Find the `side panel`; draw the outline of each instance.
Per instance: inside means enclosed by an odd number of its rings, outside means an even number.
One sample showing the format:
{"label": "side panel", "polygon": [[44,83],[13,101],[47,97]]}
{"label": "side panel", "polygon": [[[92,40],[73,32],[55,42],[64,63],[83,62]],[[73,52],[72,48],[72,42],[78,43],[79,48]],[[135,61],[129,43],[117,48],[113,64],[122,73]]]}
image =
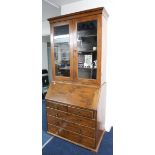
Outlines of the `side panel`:
{"label": "side panel", "polygon": [[106,60],[107,46],[107,20],[104,16],[103,14],[102,16],[102,48],[101,61],[101,65],[102,63],[101,68],[101,86],[105,81],[106,83]]}
{"label": "side panel", "polygon": [[106,104],[106,82],[105,84],[101,86],[100,92],[99,103],[97,109],[97,113],[98,127],[99,130],[104,130],[105,128],[105,118]]}
{"label": "side panel", "polygon": [[[74,20],[74,61],[74,79],[77,83],[78,82],[85,84],[96,84],[100,85],[101,83],[101,53],[102,35],[102,17],[100,13],[99,15],[89,16],[83,18],[79,18]],[[86,43],[86,37],[88,40],[88,37],[95,37],[95,35],[91,34],[91,36],[88,32],[88,34],[81,33],[81,35],[79,35],[80,29],[79,31],[76,29],[80,28],[76,25],[81,24],[81,29],[84,28],[88,27],[89,26],[84,24],[89,23],[89,24],[93,31],[93,24],[92,26],[93,21],[97,21],[97,31],[96,36],[97,44],[95,47],[91,47],[91,45],[87,50],[86,46],[85,41]],[[82,71],[82,68],[85,72],[89,69],[93,70],[94,71],[96,70],[96,74],[95,72],[93,72],[91,77],[89,74],[82,77],[82,73],[84,74]],[[83,63],[86,61],[86,56],[89,56],[93,57],[89,59],[92,65],[92,66],[90,65],[86,66],[87,63]],[[85,61],[82,62],[82,57],[78,57],[83,54],[85,54]],[[91,56],[95,54],[95,50],[97,52],[97,56]],[[79,48],[80,46],[84,48]],[[80,39],[83,38],[83,41]],[[94,77],[92,76],[95,75]],[[83,35],[85,36],[82,36]],[[94,65],[95,64],[97,65]],[[98,67],[95,67],[96,66]]]}

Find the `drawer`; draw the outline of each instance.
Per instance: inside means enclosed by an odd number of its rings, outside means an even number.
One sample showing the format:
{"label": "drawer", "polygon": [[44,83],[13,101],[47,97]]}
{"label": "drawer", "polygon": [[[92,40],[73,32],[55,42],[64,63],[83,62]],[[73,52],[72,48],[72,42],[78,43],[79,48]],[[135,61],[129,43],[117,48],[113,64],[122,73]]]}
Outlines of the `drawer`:
{"label": "drawer", "polygon": [[52,133],[57,134],[59,129],[58,127],[50,125],[51,124],[47,124],[47,128],[49,128],[47,130]]}
{"label": "drawer", "polygon": [[52,125],[48,125],[50,130],[48,131],[52,133],[54,133],[52,132],[56,130],[57,131],[53,134],[56,134],[62,137],[71,141],[73,141],[77,143],[81,144],[88,147],[95,148],[95,139],[85,137],[81,136],[77,135],[79,134],[73,133],[71,132],[61,128],[56,128],[56,127]]}
{"label": "drawer", "polygon": [[96,124],[97,124],[95,120],[93,120],[82,117],[74,115],[73,115],[70,113],[60,111],[55,109],[51,109],[47,107],[47,115],[56,116],[54,117],[60,118],[69,122],[75,123],[81,125],[86,126],[92,128],[96,128]]}
{"label": "drawer", "polygon": [[68,106],[57,102],[51,101],[46,100],[46,103],[47,107],[59,110],[64,111],[66,111],[67,113],[68,109]]}
{"label": "drawer", "polygon": [[47,116],[47,120],[49,124],[52,124],[65,129],[70,131],[75,132],[79,134],[93,138],[95,138],[95,129],[90,128],[83,126],[78,125],[73,123],[68,122],[59,118],[58,118],[51,116]]}
{"label": "drawer", "polygon": [[81,116],[86,117],[92,119],[94,119],[94,111],[92,110],[83,109],[74,107],[68,107],[68,112]]}

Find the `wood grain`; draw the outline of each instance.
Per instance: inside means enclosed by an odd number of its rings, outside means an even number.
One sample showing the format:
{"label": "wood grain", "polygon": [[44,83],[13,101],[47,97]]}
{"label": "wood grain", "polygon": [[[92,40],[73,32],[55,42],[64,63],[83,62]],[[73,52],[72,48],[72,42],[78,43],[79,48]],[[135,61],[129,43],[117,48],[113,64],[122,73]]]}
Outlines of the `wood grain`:
{"label": "wood grain", "polygon": [[[52,77],[53,79],[51,80],[56,81],[72,81],[73,79],[73,50],[72,52],[73,48],[73,44],[72,39],[73,41],[72,37],[73,39],[72,34],[72,22],[73,21],[69,20],[67,21],[66,21],[55,23],[51,25],[50,24],[51,32],[51,56],[52,72]],[[64,25],[68,25],[69,27],[69,44],[70,60],[70,77],[60,76],[56,76],[55,65],[54,46],[54,28],[58,26],[62,26]]]}
{"label": "wood grain", "polygon": [[[100,13],[99,15],[94,15],[88,16],[81,18],[75,19],[73,20],[74,40],[73,42],[74,46],[74,76],[75,74],[74,80],[77,82],[84,84],[92,84],[90,85],[94,84],[101,85],[101,51],[102,35],[102,16]],[[96,79],[90,79],[78,78],[78,51],[77,46],[78,48],[77,43],[77,27],[78,23],[92,21],[93,21],[96,20],[97,22],[97,62],[98,60],[97,67],[97,72]]]}
{"label": "wood grain", "polygon": [[80,116],[75,115],[67,112],[65,112],[58,110],[50,108],[47,108],[47,117],[50,116],[54,116],[58,118],[62,118],[60,119],[65,120],[72,123],[79,124],[79,125],[95,129],[97,127],[97,123],[96,120],[95,120],[84,118]]}
{"label": "wood grain", "polygon": [[90,150],[96,153],[98,152],[100,144],[101,144],[101,141],[104,135],[104,131],[99,130],[98,132],[97,130],[97,135],[98,135],[96,139],[96,147],[94,148],[87,146],[84,145],[80,143],[78,143],[67,138],[65,138],[61,136],[60,137],[57,133],[49,132],[48,130],[48,133],[52,135],[60,138],[72,143],[82,147],[86,149]]}
{"label": "wood grain", "polygon": [[48,90],[46,97],[47,100],[56,101],[61,103],[65,103],[70,105],[79,107],[84,108],[95,110],[97,109],[98,100],[99,96],[99,89],[96,87],[91,87],[87,86],[77,85],[62,83],[57,83],[55,84],[51,84]]}
{"label": "wood grain", "polygon": [[82,18],[86,16],[101,14],[103,13],[106,18],[109,16],[106,10],[104,9],[106,8],[100,7],[99,8],[91,9],[83,11],[73,13],[65,15],[57,16],[58,17],[49,18],[48,20],[51,24],[54,23],[58,22],[72,19],[77,18]]}
{"label": "wood grain", "polygon": [[95,139],[90,138],[86,137],[83,136],[73,132],[67,130],[62,128],[59,128],[53,125],[49,124],[48,125],[49,132],[53,132],[54,130],[55,134],[56,134],[60,136],[68,139],[72,141],[74,141],[83,145],[90,147],[95,148]]}
{"label": "wood grain", "polygon": [[[52,75],[53,81],[68,81],[72,82],[72,81],[83,84],[96,85],[97,85],[101,86],[103,81],[101,82],[101,75],[106,73],[101,73],[101,67],[103,68],[101,64],[102,52],[102,25],[102,16],[106,21],[106,17],[108,17],[108,15],[105,9],[101,7],[102,8],[97,8],[84,11],[67,15],[51,18],[49,19],[50,23],[51,33],[51,53]],[[77,23],[82,22],[92,21],[93,20],[97,20],[97,72],[96,79],[90,79],[78,78],[78,59],[77,40]],[[54,32],[54,27],[58,26],[67,25],[65,24],[69,25],[69,33],[70,39],[69,43],[70,51],[70,77],[58,76],[56,76],[55,71],[55,67],[54,48],[54,44],[53,40]],[[104,45],[103,45],[104,47],[106,46]]]}
{"label": "wood grain", "polygon": [[[104,8],[100,7],[101,8],[97,8],[74,13],[48,19],[50,23],[51,35],[51,47],[52,81],[48,89],[46,96],[46,107],[47,121],[48,133],[83,147],[90,150],[97,152],[99,148],[102,138],[104,134],[105,114],[105,98],[106,94],[105,90],[106,56],[106,34],[107,20],[108,14]],[[86,79],[78,77],[78,61],[77,38],[77,24],[80,22],[94,21],[92,20],[97,20],[97,73],[96,79]],[[57,26],[65,25],[69,25],[69,33],[70,39],[69,43],[70,57],[70,77],[60,76],[56,76],[55,71],[54,43],[53,39],[54,35],[54,28]]]}
{"label": "wood grain", "polygon": [[95,137],[96,132],[95,129],[89,128],[84,126],[80,126],[79,124],[72,123],[65,120],[63,120],[60,118],[52,116],[47,115],[47,120],[49,124],[53,124],[54,125],[65,129],[79,134],[92,138],[96,138]]}

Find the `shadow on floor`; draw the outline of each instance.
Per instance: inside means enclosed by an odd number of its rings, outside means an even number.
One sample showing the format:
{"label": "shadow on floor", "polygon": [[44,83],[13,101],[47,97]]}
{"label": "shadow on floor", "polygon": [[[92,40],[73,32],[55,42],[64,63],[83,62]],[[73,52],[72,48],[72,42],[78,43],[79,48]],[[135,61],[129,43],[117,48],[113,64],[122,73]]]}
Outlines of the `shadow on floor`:
{"label": "shadow on floor", "polygon": [[103,139],[102,140],[98,153],[95,153],[93,152],[78,146],[63,140],[59,138],[54,137],[44,148],[42,151],[42,154],[45,155],[113,155],[113,127],[110,132],[106,132]]}

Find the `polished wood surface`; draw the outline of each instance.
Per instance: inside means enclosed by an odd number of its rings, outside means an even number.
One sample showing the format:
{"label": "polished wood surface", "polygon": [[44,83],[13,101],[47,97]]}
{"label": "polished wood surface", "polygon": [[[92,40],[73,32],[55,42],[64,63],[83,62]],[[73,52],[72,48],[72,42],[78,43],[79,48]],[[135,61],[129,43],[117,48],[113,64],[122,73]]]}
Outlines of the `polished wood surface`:
{"label": "polished wood surface", "polygon": [[94,117],[94,111],[90,110],[86,109],[88,110],[84,109],[83,109],[75,107],[68,107],[68,112],[81,116],[93,119]]}
{"label": "polished wood surface", "polygon": [[49,124],[48,125],[48,131],[51,132],[49,131],[54,131],[55,133],[56,134],[63,137],[76,142],[79,143],[80,143],[86,146],[90,147],[95,148],[95,139],[86,137],[70,131],[66,130],[62,128],[59,128],[53,125]]}
{"label": "polished wood surface", "polygon": [[101,33],[105,35],[102,35],[101,50],[102,51],[101,54],[101,85],[105,83],[103,82],[106,82],[106,64],[107,50],[107,23],[106,19],[102,17],[102,22],[100,19],[101,23],[99,23],[105,27],[101,30],[102,32]]}
{"label": "polished wood surface", "polygon": [[48,115],[47,117],[51,115],[52,116],[56,116],[54,117],[61,118],[63,120],[65,120],[69,122],[74,122],[72,123],[78,124],[82,126],[87,126],[85,127],[94,128],[92,129],[96,128],[97,125],[96,120],[86,118],[76,115],[75,115],[71,113],[65,112],[58,110],[50,108],[47,107],[47,115]]}
{"label": "polished wood surface", "polygon": [[[51,82],[46,95],[46,105],[47,121],[48,133],[83,147],[90,150],[97,152],[99,148],[105,129],[104,130],[105,118],[105,110],[106,82],[105,84],[106,78],[106,26],[108,14],[104,8],[96,8],[89,10],[78,12],[49,19],[51,31],[51,45],[52,82]],[[96,34],[97,45],[95,44],[97,55],[98,56],[94,58],[97,60],[97,65],[96,78],[88,79],[90,78],[79,78],[78,73],[78,49],[77,38],[78,32],[77,27],[78,23],[88,22],[90,21],[97,21],[96,30],[97,30]],[[54,33],[54,27],[65,25],[69,25],[69,46],[70,68],[70,77],[60,76],[56,76],[55,66],[55,62]],[[59,75],[64,75],[62,74],[56,74]]]}
{"label": "polished wood surface", "polygon": [[48,125],[48,130],[49,132],[53,132],[54,130],[54,133],[62,137],[69,139],[69,140],[74,141],[83,145],[90,147],[95,148],[95,139],[86,137],[70,131],[66,130],[62,128],[60,128],[56,126],[49,124]]}
{"label": "polished wood surface", "polygon": [[[92,9],[80,12],[62,16],[56,17],[49,19],[50,23],[51,35],[51,51],[52,75],[53,81],[64,81],[76,82],[82,84],[98,85],[100,86],[106,81],[101,81],[101,77],[105,77],[105,67],[102,67],[102,62],[103,64],[105,63],[100,60],[103,58],[102,55],[103,49],[105,50],[105,48],[103,48],[102,50],[102,46],[104,47],[107,45],[101,43],[105,43],[105,39],[102,36],[102,31],[105,32],[105,29],[104,31],[102,30],[104,26],[106,26],[106,18],[103,17],[107,16],[106,17],[108,16],[105,9],[101,7],[101,8]],[[77,40],[77,23],[81,22],[85,22],[92,21],[94,20],[97,20],[97,75],[96,79],[90,79],[78,78],[78,59]],[[70,59],[70,77],[60,76],[56,76],[55,71],[55,66],[54,47],[54,43],[53,39],[54,35],[54,28],[58,26],[66,25],[67,23],[69,26],[69,39]],[[105,55],[103,60],[104,62],[105,60]],[[102,19],[103,19],[105,22],[102,22]]]}
{"label": "polished wood surface", "polygon": [[95,110],[97,109],[97,107],[99,96],[99,89],[97,87],[93,87],[73,84],[59,83],[52,83],[49,87],[46,97],[46,99],[53,101],[55,101],[72,105],[79,107],[84,108]]}
{"label": "polished wood surface", "polygon": [[76,108],[78,107],[62,104],[58,102],[47,100],[47,107],[52,108],[63,111],[72,113],[73,114],[77,114],[77,115],[93,119],[94,118],[96,118],[96,111],[86,109],[82,108]]}
{"label": "polished wood surface", "polygon": [[[52,75],[53,81],[64,81],[62,80],[68,81],[72,81],[73,79],[73,51],[72,53],[73,49],[73,41],[72,43],[73,38],[72,33],[73,33],[72,28],[72,22],[73,21],[70,20],[66,21],[55,23],[50,26],[51,28],[51,35],[52,33],[51,38],[51,58],[52,62],[51,60],[52,68]],[[69,25],[69,45],[70,61],[70,77],[58,76],[55,75],[55,63],[54,48],[54,27],[58,26],[62,26],[64,25]]]}
{"label": "polished wood surface", "polygon": [[[75,19],[73,22],[73,31],[76,32],[75,34],[74,32],[74,42],[73,40],[74,44],[73,43],[74,47],[74,78],[75,76],[74,80],[82,83],[91,84],[91,85],[94,84],[100,85],[101,81],[101,48],[102,32],[101,34],[102,30],[101,24],[102,20],[102,15],[100,14],[96,15],[88,16],[81,18]],[[77,42],[77,24],[81,22],[84,22],[93,21],[96,20],[97,22],[97,62],[98,60],[97,67],[97,78],[95,79],[90,79],[78,78],[78,51],[77,46],[78,48]]]}
{"label": "polished wood surface", "polygon": [[68,110],[68,106],[63,104],[58,103],[58,102],[47,100],[46,101],[46,106],[49,108],[55,109],[67,112]]}
{"label": "polished wood surface", "polygon": [[58,16],[56,17],[50,18],[47,20],[51,23],[54,23],[62,21],[69,20],[75,18],[82,18],[86,16],[95,15],[101,14],[103,13],[106,19],[108,16],[109,16],[107,12],[103,7],[98,7],[100,8],[91,9],[83,11],[73,13],[65,15]]}
{"label": "polished wood surface", "polygon": [[97,131],[96,144],[95,142],[96,147],[95,148],[87,146],[73,140],[70,140],[68,137],[66,138],[62,136],[58,135],[58,131],[57,133],[58,129],[55,125],[55,129],[51,129],[53,130],[52,133],[50,129],[50,132],[48,129],[48,133],[52,135],[60,138],[72,143],[82,147],[90,150],[96,153],[98,152],[101,141],[104,135],[104,131],[99,130]]}
{"label": "polished wood surface", "polygon": [[92,138],[95,138],[95,129],[89,128],[85,126],[82,126],[78,124],[67,121],[60,118],[48,115],[47,118],[47,120],[49,124],[53,124],[54,125],[65,129],[79,134]]}

